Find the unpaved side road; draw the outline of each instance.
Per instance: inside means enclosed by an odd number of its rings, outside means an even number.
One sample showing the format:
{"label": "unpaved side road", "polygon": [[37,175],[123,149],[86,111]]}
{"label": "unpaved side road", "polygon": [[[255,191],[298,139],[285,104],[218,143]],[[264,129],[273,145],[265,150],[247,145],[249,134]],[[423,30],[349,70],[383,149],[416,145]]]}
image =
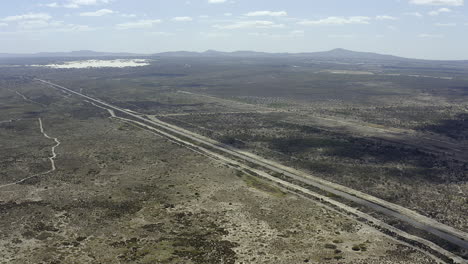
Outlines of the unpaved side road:
{"label": "unpaved side road", "polygon": [[51,150],[52,154],[52,155],[49,159],[51,163],[51,170],[50,170],[46,173],[52,172],[56,170],[55,160],[57,156],[57,154],[55,151],[55,149],[62,143],[56,138],[54,138],[49,136],[45,133],[43,125],[42,120],[41,118],[37,119],[39,120],[40,130],[41,132],[46,138],[54,140],[56,143],[57,144],[53,146]]}
{"label": "unpaved side road", "polygon": [[47,106],[43,104],[30,99],[28,97],[21,93],[17,91],[9,90],[16,93],[15,94],[19,95],[21,97],[26,101],[32,103],[37,104],[43,107],[45,107]]}

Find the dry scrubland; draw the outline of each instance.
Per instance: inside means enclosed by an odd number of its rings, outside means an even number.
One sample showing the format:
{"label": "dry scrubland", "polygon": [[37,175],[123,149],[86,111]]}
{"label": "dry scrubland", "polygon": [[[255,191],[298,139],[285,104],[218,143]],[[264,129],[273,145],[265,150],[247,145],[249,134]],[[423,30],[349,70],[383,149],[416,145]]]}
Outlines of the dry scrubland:
{"label": "dry scrubland", "polygon": [[[411,70],[388,70],[375,75],[333,74],[321,72],[324,67],[338,67],[333,64],[305,64],[298,68],[284,65],[284,61],[259,62],[251,61],[191,61],[184,58],[153,62],[153,67],[123,73],[113,72],[107,78],[101,76],[109,70],[98,73],[87,71],[81,73],[94,76],[84,80],[69,72],[49,73],[45,76],[62,80],[62,84],[133,111],[157,117],[165,121],[276,160],[327,179],[368,193],[415,210],[422,214],[468,232],[467,212],[468,128],[466,117],[468,113],[467,94],[468,81],[459,76],[461,70],[447,70],[418,68],[422,73]],[[422,76],[432,74],[435,78],[415,77],[416,73]],[[368,70],[352,65],[349,70]],[[457,79],[439,79],[449,74]]]}
{"label": "dry scrubland", "polygon": [[52,142],[40,134],[37,117],[43,117],[45,132],[63,142],[58,149],[57,171],[7,188],[0,189],[0,223],[2,227],[0,247],[0,263],[285,263],[433,263],[431,259],[421,253],[384,236],[376,231],[320,205],[287,193],[258,179],[243,174],[172,143],[156,135],[120,121],[109,119],[107,112],[55,91],[29,83],[15,88],[33,100],[47,97],[50,102],[47,106],[35,105],[5,89],[1,90],[2,111],[2,119],[14,118],[19,120],[0,124],[3,150],[1,154],[2,170],[1,185],[6,184],[26,176],[48,170],[50,165],[47,159]]}
{"label": "dry scrubland", "polygon": [[[418,68],[386,68],[381,65],[351,66],[300,61],[213,59],[159,59],[150,66],[127,69],[60,70],[37,68],[6,68],[0,75],[0,130],[1,160],[0,185],[7,184],[50,169],[49,155],[54,142],[39,132],[38,118],[42,118],[46,133],[60,140],[56,171],[0,190],[0,224],[7,231],[0,234],[0,263],[166,263],[322,263],[433,263],[429,257],[385,236],[371,228],[311,201],[285,192],[277,187],[188,150],[154,134],[118,120],[109,118],[109,113],[79,99],[17,76],[39,76],[130,110],[159,119],[291,166],[404,206],[461,230],[467,231],[467,122],[466,88],[468,80],[463,78],[464,69],[453,71]],[[451,79],[408,76],[414,74],[455,77]],[[45,60],[32,63],[54,64],[58,62]]]}

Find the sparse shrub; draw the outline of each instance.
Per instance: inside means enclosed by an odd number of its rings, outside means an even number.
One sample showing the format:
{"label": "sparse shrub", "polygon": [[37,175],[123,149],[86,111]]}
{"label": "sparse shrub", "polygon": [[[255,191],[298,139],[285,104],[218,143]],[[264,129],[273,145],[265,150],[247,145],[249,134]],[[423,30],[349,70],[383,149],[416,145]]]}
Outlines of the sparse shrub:
{"label": "sparse shrub", "polygon": [[338,247],[336,245],[327,243],[327,245],[326,243],[324,247],[328,249],[335,249]]}

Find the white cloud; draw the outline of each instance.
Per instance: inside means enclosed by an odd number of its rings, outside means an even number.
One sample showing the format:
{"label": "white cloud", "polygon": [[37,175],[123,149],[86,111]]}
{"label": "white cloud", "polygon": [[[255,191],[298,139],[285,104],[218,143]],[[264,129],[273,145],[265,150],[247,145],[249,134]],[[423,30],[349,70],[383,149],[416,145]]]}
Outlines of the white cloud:
{"label": "white cloud", "polygon": [[9,16],[2,19],[2,21],[10,22],[30,20],[50,20],[52,17],[49,15],[45,13],[30,13],[26,14],[13,16]]}
{"label": "white cloud", "polygon": [[70,2],[71,2],[78,5],[93,5],[102,4],[100,3],[106,4],[112,2],[109,0],[70,0]]}
{"label": "white cloud", "polygon": [[80,16],[97,17],[103,16],[106,15],[115,13],[114,11],[107,9],[103,9],[93,12],[88,12],[80,13]]}
{"label": "white cloud", "polygon": [[216,4],[223,3],[227,2],[227,0],[208,0],[208,3],[212,4]]}
{"label": "white cloud", "polygon": [[230,17],[230,16],[234,15],[231,13],[225,13],[222,15]]}
{"label": "white cloud", "polygon": [[398,20],[398,18],[396,17],[391,16],[387,15],[379,15],[378,17],[377,15],[375,19],[378,20]]}
{"label": "white cloud", "polygon": [[432,16],[436,16],[442,13],[448,13],[452,12],[452,10],[448,8],[439,8],[441,9],[434,10],[428,13],[428,14]]}
{"label": "white cloud", "polygon": [[245,14],[245,16],[253,17],[256,16],[267,16],[276,17],[287,16],[287,12],[285,11],[253,11],[255,12],[250,12]]}
{"label": "white cloud", "polygon": [[107,4],[115,0],[68,0],[66,3],[62,4],[55,2],[50,3],[46,4],[41,4],[38,6],[43,6],[53,8],[63,7],[68,8],[79,8],[82,6],[90,6],[103,4]]}
{"label": "white cloud", "polygon": [[433,25],[437,26],[442,27],[453,27],[457,25],[456,23],[436,23]]}
{"label": "white cloud", "polygon": [[69,2],[63,5],[63,7],[68,8],[78,8],[82,6],[90,6],[94,5],[107,4],[111,2],[113,0],[69,0]]}
{"label": "white cloud", "polygon": [[424,34],[419,34],[418,37],[421,38],[443,38],[444,36],[440,34],[430,34],[422,33]]}
{"label": "white cloud", "polygon": [[5,27],[9,25],[6,23],[0,23],[0,27]]}
{"label": "white cloud", "polygon": [[117,23],[116,28],[121,30],[130,29],[146,28],[150,28],[154,26],[154,25],[162,22],[161,20],[157,19],[153,20],[141,20],[133,22],[130,22],[118,24]]}
{"label": "white cloud", "polygon": [[228,25],[214,25],[213,27],[221,29],[233,29],[254,28],[284,28],[284,24],[277,24],[271,21],[241,21]]}
{"label": "white cloud", "polygon": [[420,18],[424,16],[420,13],[418,12],[408,12],[403,14],[405,14],[405,15],[418,17]]}
{"label": "white cloud", "polygon": [[464,0],[410,0],[410,3],[418,5],[433,5],[452,6],[463,6],[464,4]]}
{"label": "white cloud", "polygon": [[370,17],[360,16],[353,16],[351,17],[330,17],[318,20],[305,20],[298,22],[298,24],[303,25],[334,25],[355,24],[368,24],[371,19]]}
{"label": "white cloud", "polygon": [[194,20],[190,17],[185,16],[183,17],[176,17],[172,18],[172,21],[181,22],[188,22]]}

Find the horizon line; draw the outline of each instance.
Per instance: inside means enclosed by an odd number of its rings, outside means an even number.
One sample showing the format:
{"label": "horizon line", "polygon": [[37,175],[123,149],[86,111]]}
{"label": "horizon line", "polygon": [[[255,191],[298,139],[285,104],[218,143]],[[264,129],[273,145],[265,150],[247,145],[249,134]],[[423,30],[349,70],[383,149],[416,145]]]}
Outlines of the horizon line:
{"label": "horizon line", "polygon": [[278,55],[282,54],[287,55],[299,55],[303,54],[324,53],[336,51],[342,51],[356,53],[366,53],[376,55],[393,57],[403,59],[417,60],[436,61],[468,61],[468,59],[436,59],[424,58],[406,57],[406,56],[375,52],[371,51],[360,51],[342,48],[333,48],[333,49],[314,51],[288,52],[290,51],[279,52],[275,52],[252,50],[231,50],[231,51],[212,49],[207,49],[203,51],[183,50],[172,50],[155,52],[143,53],[123,51],[101,51],[95,50],[85,49],[66,51],[48,51],[30,52],[20,53],[0,52],[0,58],[7,58],[1,55],[17,56],[21,56],[26,57],[29,55],[37,55],[51,53],[68,53],[87,52],[100,53],[123,54],[128,54],[134,56],[151,56],[166,53],[176,53],[178,52],[195,53],[201,54],[211,52],[227,53],[246,52],[269,54],[274,55]]}

